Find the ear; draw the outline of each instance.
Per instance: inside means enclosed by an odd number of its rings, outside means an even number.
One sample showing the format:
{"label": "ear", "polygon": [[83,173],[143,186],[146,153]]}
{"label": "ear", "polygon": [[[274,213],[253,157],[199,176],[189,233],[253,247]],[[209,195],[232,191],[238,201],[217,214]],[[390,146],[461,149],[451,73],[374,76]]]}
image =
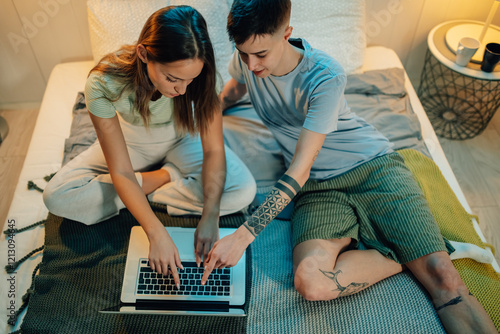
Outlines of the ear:
{"label": "ear", "polygon": [[287,26],[284,33],[284,38],[287,42],[288,40],[291,36],[293,29],[293,27],[291,26]]}
{"label": "ear", "polygon": [[143,61],[141,62],[146,63],[148,62],[147,57],[147,51],[143,45],[142,44],[138,44],[136,48],[136,53],[137,51],[138,57]]}

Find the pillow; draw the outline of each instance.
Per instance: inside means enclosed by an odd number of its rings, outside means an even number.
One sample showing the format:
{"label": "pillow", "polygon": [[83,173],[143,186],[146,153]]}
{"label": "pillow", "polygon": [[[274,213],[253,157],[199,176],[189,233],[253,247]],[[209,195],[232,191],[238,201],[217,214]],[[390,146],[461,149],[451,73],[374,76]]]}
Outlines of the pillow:
{"label": "pillow", "polygon": [[340,63],[347,74],[360,73],[364,58],[364,52],[366,48],[365,26],[365,0],[292,0],[292,6],[291,25],[293,28],[292,37],[305,38],[312,47],[326,52]]}
{"label": "pillow", "polygon": [[90,38],[93,57],[96,63],[105,55],[118,49],[125,44],[132,44],[136,42],[147,18],[157,10],[170,5],[189,5],[198,10],[206,20],[210,37],[214,48],[217,69],[221,76],[223,82],[219,82],[219,86],[231,78],[227,71],[227,66],[231,58],[234,49],[226,34],[226,20],[232,1],[228,0],[147,0],[89,0],[87,4]]}

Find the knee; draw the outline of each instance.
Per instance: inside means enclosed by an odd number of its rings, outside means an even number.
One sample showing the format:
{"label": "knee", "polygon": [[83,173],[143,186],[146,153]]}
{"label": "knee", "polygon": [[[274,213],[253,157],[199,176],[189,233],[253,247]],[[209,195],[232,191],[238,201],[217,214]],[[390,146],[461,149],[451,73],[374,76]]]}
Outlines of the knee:
{"label": "knee", "polygon": [[248,206],[252,202],[256,195],[256,183],[253,177],[249,177],[241,186],[241,191],[240,189],[239,193],[238,197],[242,199],[240,204],[242,208]]}
{"label": "knee", "polygon": [[231,187],[225,191],[225,195],[221,204],[221,209],[223,209],[236,212],[246,207],[251,204],[255,197],[256,193],[256,183],[252,176],[240,179],[237,185]]}
{"label": "knee", "polygon": [[338,296],[326,296],[327,294],[325,290],[326,287],[318,284],[318,279],[311,279],[311,275],[307,275],[296,273],[294,277],[294,286],[296,290],[302,297],[308,301],[316,301],[331,300],[336,298]]}
{"label": "knee", "polygon": [[60,198],[58,198],[58,193],[52,182],[49,182],[46,186],[43,192],[43,201],[48,210],[53,213],[57,213],[56,212],[59,206],[60,200]]}
{"label": "knee", "polygon": [[297,292],[306,300],[310,301],[331,300],[337,297],[327,292],[332,288],[325,281],[325,276],[319,269],[319,264],[318,259],[313,256],[304,259],[297,265],[294,276],[294,286]]}
{"label": "knee", "polygon": [[431,278],[433,284],[435,289],[443,291],[451,291],[455,292],[463,289],[467,289],[460,276],[458,272],[453,265],[451,261],[447,255],[443,256],[438,255],[434,256],[431,254],[426,260],[425,268],[427,276]]}
{"label": "knee", "polygon": [[63,184],[50,181],[46,186],[43,192],[43,201],[46,207],[49,211],[51,213],[58,216],[78,221],[86,225],[92,225],[97,221],[93,220],[86,221],[84,218],[85,215],[79,215],[77,209],[79,205],[74,203],[74,194],[69,193]]}
{"label": "knee", "polygon": [[[68,204],[67,201],[69,197],[68,195],[64,196],[60,190],[56,187],[55,187],[49,182],[45,188],[43,192],[43,201],[45,205],[49,212],[53,214],[61,217],[65,217],[69,218],[68,215],[67,208]],[[66,200],[63,199],[66,197]]]}

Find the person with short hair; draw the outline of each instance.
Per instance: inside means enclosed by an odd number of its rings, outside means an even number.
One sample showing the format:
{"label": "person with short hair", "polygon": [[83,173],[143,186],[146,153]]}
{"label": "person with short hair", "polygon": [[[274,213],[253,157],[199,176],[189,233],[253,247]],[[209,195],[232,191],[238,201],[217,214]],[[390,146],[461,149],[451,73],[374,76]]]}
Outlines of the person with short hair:
{"label": "person with short hair", "polygon": [[[478,301],[471,295],[451,262],[449,254],[454,248],[442,236],[422,192],[399,154],[393,151],[388,140],[373,127],[349,109],[344,94],[347,77],[339,63],[322,51],[315,49],[303,39],[292,39],[290,22],[291,0],[235,0],[228,17],[227,30],[237,49],[228,67],[232,78],[225,86],[221,95],[224,107],[229,107],[247,93],[256,112],[274,136],[282,150],[287,170],[249,219],[232,234],[217,241],[208,256],[208,265],[201,282],[205,282],[212,269],[236,265],[246,248],[277,215],[293,200],[295,205],[291,216],[293,239],[294,284],[298,292],[308,300],[329,300],[353,294],[403,270],[403,266],[409,269],[428,291],[445,328],[449,333],[496,333],[495,327]],[[361,242],[367,249],[358,249]]]}

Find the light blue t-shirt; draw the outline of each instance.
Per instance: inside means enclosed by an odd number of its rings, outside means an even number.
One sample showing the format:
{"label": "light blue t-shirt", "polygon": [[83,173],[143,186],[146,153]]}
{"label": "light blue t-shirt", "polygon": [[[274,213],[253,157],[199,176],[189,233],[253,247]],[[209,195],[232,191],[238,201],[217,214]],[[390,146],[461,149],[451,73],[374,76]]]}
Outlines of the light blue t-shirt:
{"label": "light blue t-shirt", "polygon": [[238,83],[246,84],[249,96],[256,112],[275,137],[283,152],[285,163],[288,169],[294,154],[296,145],[302,128],[322,134],[327,134],[322,148],[311,169],[310,179],[325,180],[342,174],[376,157],[392,152],[391,143],[371,125],[352,112],[348,106],[344,94],[347,76],[340,64],[324,52],[314,49],[303,39],[290,39],[291,44],[304,50],[303,59],[293,71],[283,76],[271,76],[260,78],[251,73],[236,51],[229,65],[229,73]]}

